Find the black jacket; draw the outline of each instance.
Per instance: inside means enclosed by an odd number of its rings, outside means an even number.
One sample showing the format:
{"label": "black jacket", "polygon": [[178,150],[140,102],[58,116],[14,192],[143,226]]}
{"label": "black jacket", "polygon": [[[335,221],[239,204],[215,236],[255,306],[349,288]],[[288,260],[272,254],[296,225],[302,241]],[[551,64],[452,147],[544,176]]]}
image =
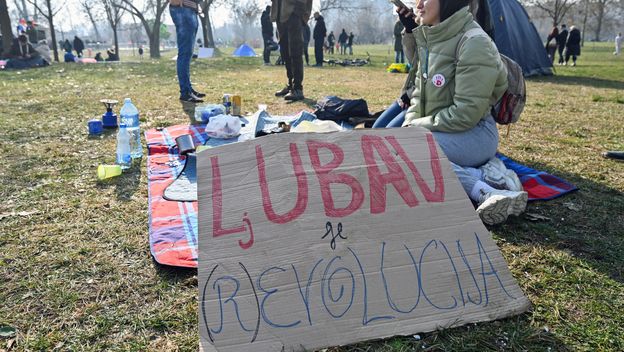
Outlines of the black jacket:
{"label": "black jacket", "polygon": [[560,32],[556,39],[556,41],[559,47],[563,47],[566,45],[568,34],[568,30],[566,29]]}
{"label": "black jacket", "polygon": [[262,34],[264,39],[271,39],[273,36],[273,25],[271,21],[270,13],[271,12],[266,10],[262,12],[261,18],[261,22]]}
{"label": "black jacket", "polygon": [[347,40],[348,40],[348,36],[346,32],[344,31],[343,30],[339,36],[338,42],[342,44],[346,44]]}
{"label": "black jacket", "polygon": [[327,34],[326,26],[325,25],[324,18],[320,15],[316,20],[316,24],[314,28],[313,34],[313,38],[316,40],[324,40]]}
{"label": "black jacket", "polygon": [[567,39],[566,48],[566,52],[570,55],[580,55],[581,51],[580,43],[581,41],[581,35],[580,30],[579,30],[575,28],[570,31]]}
{"label": "black jacket", "polygon": [[73,42],[73,46],[74,50],[79,51],[85,50],[84,49],[84,44],[82,40],[80,38],[76,37],[75,37]]}

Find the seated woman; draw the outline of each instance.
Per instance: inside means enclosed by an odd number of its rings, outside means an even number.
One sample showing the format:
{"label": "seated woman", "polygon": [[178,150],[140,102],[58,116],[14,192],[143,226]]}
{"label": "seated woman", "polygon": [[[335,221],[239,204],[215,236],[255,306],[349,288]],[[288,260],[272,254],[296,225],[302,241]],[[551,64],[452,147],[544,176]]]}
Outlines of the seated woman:
{"label": "seated woman", "polygon": [[45,64],[44,60],[28,41],[28,37],[24,34],[20,34],[17,39],[13,41],[9,54],[10,59],[5,68],[22,69],[44,66]]}
{"label": "seated woman", "polygon": [[112,61],[119,61],[119,55],[116,53],[114,48],[112,48],[107,50],[107,56],[108,56],[105,61],[111,62]]}
{"label": "seated woman", "polygon": [[[489,111],[491,106],[498,101],[507,88],[507,74],[496,47],[487,34],[463,37],[468,30],[481,27],[474,21],[468,7],[470,0],[417,0],[417,16],[409,9],[400,7],[397,11],[407,31],[403,43],[408,58],[415,57],[418,69],[415,74],[413,88],[410,95],[410,105],[405,112],[404,126],[417,126],[429,129],[449,160],[462,185],[469,196],[478,205],[477,212],[486,224],[503,223],[509,215],[519,215],[526,209],[527,195],[514,172],[506,169],[504,165],[495,155],[498,145],[498,132],[496,124]],[[421,22],[417,28],[415,17]]]}

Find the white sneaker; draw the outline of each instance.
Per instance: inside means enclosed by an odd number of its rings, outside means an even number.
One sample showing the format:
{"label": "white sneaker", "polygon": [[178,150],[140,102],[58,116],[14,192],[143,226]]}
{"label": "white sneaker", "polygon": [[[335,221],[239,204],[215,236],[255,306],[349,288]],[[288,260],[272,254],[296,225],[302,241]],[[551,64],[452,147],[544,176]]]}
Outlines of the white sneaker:
{"label": "white sneaker", "polygon": [[506,221],[509,215],[520,215],[526,208],[528,197],[527,192],[522,191],[522,192],[502,190],[495,190],[488,193],[482,194],[479,201],[479,205],[476,211],[484,223],[491,225],[498,224]]}
{"label": "white sneaker", "polygon": [[485,164],[479,168],[483,174],[483,181],[495,188],[500,189],[514,191],[523,191],[522,184],[516,173],[512,170],[507,169],[503,162],[498,157],[493,157]]}

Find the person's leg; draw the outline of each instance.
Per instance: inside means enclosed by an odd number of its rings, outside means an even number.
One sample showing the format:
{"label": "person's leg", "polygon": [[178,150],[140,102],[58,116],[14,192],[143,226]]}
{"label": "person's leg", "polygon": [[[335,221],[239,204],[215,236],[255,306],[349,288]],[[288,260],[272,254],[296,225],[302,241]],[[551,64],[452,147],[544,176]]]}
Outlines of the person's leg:
{"label": "person's leg", "polygon": [[309,65],[309,61],[308,46],[309,46],[308,43],[304,43],[303,48],[303,52],[305,59],[306,65]]}
{"label": "person's leg", "polygon": [[176,66],[180,90],[180,98],[186,98],[191,95],[190,86],[190,62],[192,54],[192,34],[190,33],[192,30],[191,24],[187,20],[187,16],[186,11],[192,11],[191,9],[179,7],[170,7],[170,14],[175,26],[178,50],[178,56],[176,62]]}
{"label": "person's leg", "polygon": [[[187,19],[189,23],[189,27],[191,31],[191,38],[190,42],[191,50],[191,58],[193,55],[193,51],[196,41],[197,32],[199,27],[198,15],[195,11],[191,10],[186,12]],[[190,78],[190,59],[188,68],[189,72],[189,88],[191,92],[196,93],[192,87],[192,82]]]}
{"label": "person's leg", "polygon": [[570,56],[569,52],[566,51],[565,56],[565,60],[564,64],[567,65],[571,55]]}
{"label": "person's leg", "polygon": [[572,55],[573,62],[573,66],[576,66],[577,57],[576,55]]}
{"label": "person's leg", "polygon": [[288,34],[287,39],[288,39],[290,63],[291,67],[293,80],[293,90],[302,90],[303,88],[302,84],[304,76],[303,59],[303,45],[302,20],[300,16],[294,14],[287,20]]}
{"label": "person's leg", "polygon": [[395,63],[399,63],[400,58],[399,54],[400,55],[399,51],[395,51]]}
{"label": "person's leg", "polygon": [[264,41],[264,45],[263,56],[264,64],[266,65],[270,64],[270,44],[271,44],[268,39],[264,38],[263,41]]}
{"label": "person's leg", "polygon": [[558,62],[559,64],[563,64],[564,60],[563,55],[563,46],[558,46],[557,51],[558,49],[559,58]]}
{"label": "person's leg", "polygon": [[399,114],[386,125],[387,128],[391,128],[402,127],[403,123],[405,119],[406,110],[402,110]]}
{"label": "person's leg", "polygon": [[478,167],[488,162],[489,159],[495,156],[497,150],[499,138],[497,128],[494,120],[491,116],[481,120],[474,128],[467,131],[456,133],[432,132],[435,139],[450,161],[464,167]]}
{"label": "person's leg", "polygon": [[404,51],[402,49],[400,52],[400,63],[404,63],[405,61],[404,55]]}
{"label": "person's leg", "polygon": [[315,53],[316,65],[318,66],[322,66],[323,60],[323,40],[320,40],[316,39],[314,43],[315,43]]}
{"label": "person's leg", "polygon": [[280,36],[279,41],[281,60],[285,64],[288,82],[288,86],[291,90],[293,86],[293,75],[292,66],[290,58],[290,47],[289,38],[291,34],[288,31],[288,27],[287,22],[283,22],[277,24]]}
{"label": "person's leg", "polygon": [[373,124],[372,128],[385,128],[398,114],[402,112],[402,110],[398,103],[395,101],[381,114]]}

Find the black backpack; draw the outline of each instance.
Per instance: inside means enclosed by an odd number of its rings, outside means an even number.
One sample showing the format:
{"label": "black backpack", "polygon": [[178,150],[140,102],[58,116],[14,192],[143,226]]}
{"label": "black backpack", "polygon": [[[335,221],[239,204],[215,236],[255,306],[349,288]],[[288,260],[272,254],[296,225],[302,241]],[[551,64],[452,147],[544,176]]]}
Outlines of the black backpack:
{"label": "black backpack", "polygon": [[319,120],[331,120],[338,123],[349,120],[350,118],[365,117],[370,117],[367,102],[363,99],[357,99],[353,100],[343,99],[336,96],[326,96],[318,101],[314,113]]}

